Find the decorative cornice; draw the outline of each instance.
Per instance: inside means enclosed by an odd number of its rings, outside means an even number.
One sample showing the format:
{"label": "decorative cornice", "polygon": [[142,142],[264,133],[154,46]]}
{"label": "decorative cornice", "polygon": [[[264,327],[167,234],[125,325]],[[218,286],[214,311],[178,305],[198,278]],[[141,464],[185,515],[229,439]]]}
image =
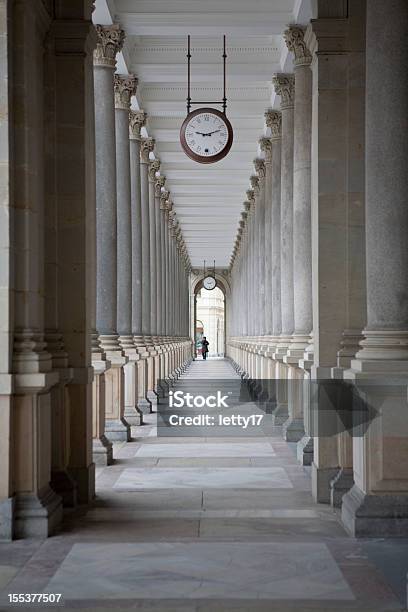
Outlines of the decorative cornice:
{"label": "decorative cornice", "polygon": [[254,163],[254,167],[257,174],[259,187],[261,185],[265,178],[266,169],[265,166],[265,162],[264,160],[260,158],[256,158],[253,163]]}
{"label": "decorative cornice", "polygon": [[155,140],[154,139],[150,137],[145,137],[147,138],[141,138],[140,154],[141,162],[144,163],[149,163],[149,156],[150,152],[153,152],[155,144]]}
{"label": "decorative cornice", "polygon": [[129,136],[131,139],[140,140],[141,135],[140,134],[140,130],[146,123],[147,114],[142,110],[135,111],[131,110],[129,112]]}
{"label": "decorative cornice", "polygon": [[152,182],[156,180],[156,173],[159,172],[161,164],[159,159],[153,159],[155,160],[151,160],[149,164],[148,171],[149,180],[152,181]]}
{"label": "decorative cornice", "polygon": [[272,162],[272,143],[270,138],[266,137],[262,137],[261,139],[260,137],[259,143],[261,150],[265,155],[265,163],[268,164]]}
{"label": "decorative cornice", "polygon": [[128,111],[130,110],[130,105],[131,97],[136,94],[136,90],[138,82],[137,78],[133,75],[128,75],[114,74],[114,83],[115,105],[115,109],[120,109]]}
{"label": "decorative cornice", "polygon": [[94,66],[102,66],[111,68],[115,68],[116,64],[116,54],[122,49],[125,38],[125,33],[119,24],[105,25],[96,24],[95,27],[98,37],[96,49],[94,51]]}
{"label": "decorative cornice", "polygon": [[293,108],[294,104],[294,83],[295,83],[293,74],[286,74],[280,73],[275,75],[274,75],[272,79],[276,93],[281,96],[281,109],[283,110]]}
{"label": "decorative cornice", "polygon": [[163,188],[166,181],[166,177],[163,175],[158,176],[160,177],[156,177],[155,182],[155,196],[158,198],[160,198],[162,188]]}
{"label": "decorative cornice", "polygon": [[282,118],[281,113],[282,112],[270,109],[265,112],[265,116],[266,126],[271,129],[271,140],[277,140],[281,138],[281,130]]}
{"label": "decorative cornice", "polygon": [[284,33],[284,37],[288,50],[294,54],[294,66],[307,66],[311,64],[312,56],[304,40],[305,28],[297,25],[290,25]]}

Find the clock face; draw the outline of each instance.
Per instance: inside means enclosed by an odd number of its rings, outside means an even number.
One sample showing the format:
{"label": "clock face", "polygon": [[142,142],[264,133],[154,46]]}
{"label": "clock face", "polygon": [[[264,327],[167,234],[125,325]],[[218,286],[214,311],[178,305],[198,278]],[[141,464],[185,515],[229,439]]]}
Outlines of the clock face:
{"label": "clock face", "polygon": [[211,276],[207,276],[203,281],[203,285],[206,290],[213,290],[216,286],[216,280],[215,278]]}
{"label": "clock face", "polygon": [[202,108],[190,113],[185,120],[182,126],[180,136],[181,144],[186,154],[192,159],[200,163],[213,163],[225,157],[229,151],[231,147],[233,139],[233,131],[230,123],[225,114],[215,109],[209,108]]}

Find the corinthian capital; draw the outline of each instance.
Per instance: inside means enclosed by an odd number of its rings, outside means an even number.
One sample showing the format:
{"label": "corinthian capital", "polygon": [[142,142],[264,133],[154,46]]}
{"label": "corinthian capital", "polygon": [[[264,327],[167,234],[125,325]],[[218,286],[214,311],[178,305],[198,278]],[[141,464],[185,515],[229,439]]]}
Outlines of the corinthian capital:
{"label": "corinthian capital", "polygon": [[304,40],[305,28],[295,25],[291,25],[284,33],[284,37],[288,50],[294,54],[294,66],[309,65],[312,60],[312,56]]}
{"label": "corinthian capital", "polygon": [[163,175],[160,176],[155,178],[155,194],[157,198],[160,198],[162,187],[163,189],[166,179],[167,178]]}
{"label": "corinthian capital", "polygon": [[153,138],[149,137],[147,138],[141,138],[140,153],[141,161],[144,163],[149,163],[149,154],[154,151],[155,141]]}
{"label": "corinthian capital", "polygon": [[94,64],[97,66],[103,66],[113,68],[116,66],[116,54],[122,49],[125,38],[125,33],[118,24],[106,25],[101,25],[97,24],[95,27],[98,38],[96,48],[94,52]]}
{"label": "corinthian capital", "polygon": [[250,181],[253,192],[255,197],[258,195],[259,195],[259,180],[258,176],[254,175],[253,174],[250,178]]}
{"label": "corinthian capital", "polygon": [[114,74],[114,83],[115,105],[115,109],[121,109],[129,111],[130,107],[130,101],[132,96],[135,95],[138,81],[134,75],[128,75]]}
{"label": "corinthian capital", "polygon": [[260,158],[256,158],[253,163],[254,163],[254,167],[258,177],[258,184],[260,185],[263,181],[265,178],[265,172],[266,172],[264,160]]}
{"label": "corinthian capital", "polygon": [[284,74],[280,73],[273,76],[273,82],[276,93],[281,96],[281,109],[283,110],[293,108],[294,104],[294,74]]}
{"label": "corinthian capital", "polygon": [[281,135],[281,124],[282,120],[281,111],[269,110],[265,112],[265,118],[266,124],[271,130],[271,136],[272,140],[280,139]]}
{"label": "corinthian capital", "polygon": [[159,159],[155,159],[149,162],[148,173],[149,178],[152,182],[156,180],[156,173],[159,172],[161,164]]}
{"label": "corinthian capital", "polygon": [[170,192],[167,190],[165,190],[161,192],[160,197],[160,209],[163,210],[167,210],[168,208],[168,199],[170,195]]}
{"label": "corinthian capital", "polygon": [[140,140],[140,131],[142,127],[146,124],[146,114],[143,110],[135,111],[130,110],[129,113],[129,136],[131,139]]}
{"label": "corinthian capital", "polygon": [[272,144],[271,139],[266,137],[262,137],[259,141],[259,143],[261,150],[265,155],[265,163],[271,163],[272,161]]}
{"label": "corinthian capital", "polygon": [[251,189],[246,191],[247,199],[249,203],[249,208],[250,208],[254,205],[255,199],[255,193],[253,189]]}

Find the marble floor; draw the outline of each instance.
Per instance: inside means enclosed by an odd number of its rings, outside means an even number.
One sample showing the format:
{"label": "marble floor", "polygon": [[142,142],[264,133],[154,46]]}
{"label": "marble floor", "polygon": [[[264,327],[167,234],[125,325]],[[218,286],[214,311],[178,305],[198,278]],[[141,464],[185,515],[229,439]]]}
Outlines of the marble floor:
{"label": "marble floor", "polygon": [[[25,607],[20,604],[8,605],[8,593],[61,593],[60,606],[38,606],[46,609],[106,610],[195,611],[336,612],[352,610],[371,612],[406,609],[407,542],[398,540],[355,540],[346,534],[336,513],[328,506],[315,504],[311,498],[309,468],[303,468],[297,463],[293,447],[284,442],[279,426],[265,436],[191,437],[157,437],[155,417],[146,414],[147,425],[132,428],[133,442],[115,444],[115,462],[113,466],[97,469],[97,498],[91,508],[67,512],[63,528],[59,534],[44,541],[24,540],[0,544],[0,610]],[[235,372],[226,360],[195,361],[179,382],[179,388],[196,387],[197,379],[207,383],[237,378]]]}

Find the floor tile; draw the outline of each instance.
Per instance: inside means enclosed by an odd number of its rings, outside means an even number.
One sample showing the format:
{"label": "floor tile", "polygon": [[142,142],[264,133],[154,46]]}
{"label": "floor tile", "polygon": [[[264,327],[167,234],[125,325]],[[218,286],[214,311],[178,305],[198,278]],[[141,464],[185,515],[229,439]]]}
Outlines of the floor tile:
{"label": "floor tile", "polygon": [[354,596],[325,544],[239,543],[155,543],[129,544],[75,544],[57,572],[47,586],[46,592],[61,592],[66,599],[115,599],[138,598],[171,599],[175,597],[186,599],[216,598],[233,599],[353,600]]}
{"label": "floor tile", "polygon": [[203,444],[194,444],[184,445],[176,444],[172,445],[168,444],[159,444],[143,446],[136,450],[135,457],[185,457],[189,458],[200,457],[273,457],[275,454],[270,444],[266,443],[237,443],[233,444],[219,443],[207,443]]}
{"label": "floor tile", "polygon": [[167,488],[220,488],[224,489],[237,488],[255,489],[268,488],[288,489],[293,487],[283,467],[255,468],[158,468],[144,469],[128,468],[124,470],[114,485],[114,489],[125,490]]}

